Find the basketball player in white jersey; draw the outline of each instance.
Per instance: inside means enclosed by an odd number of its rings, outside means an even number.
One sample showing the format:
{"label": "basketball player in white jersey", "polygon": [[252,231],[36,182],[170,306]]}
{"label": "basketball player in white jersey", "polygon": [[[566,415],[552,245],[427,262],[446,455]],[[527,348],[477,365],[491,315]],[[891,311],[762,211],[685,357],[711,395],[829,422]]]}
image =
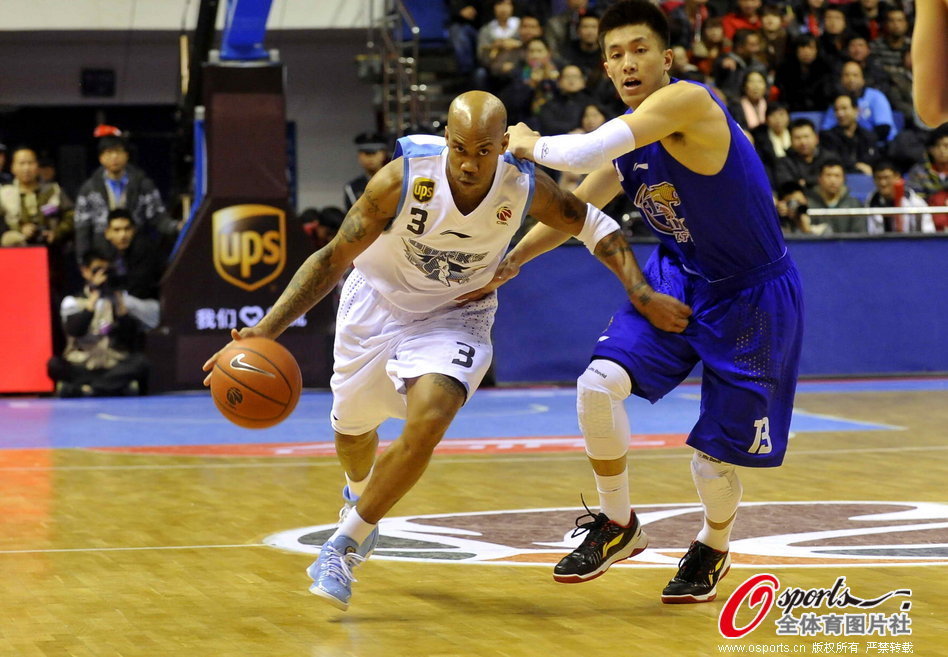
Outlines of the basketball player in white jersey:
{"label": "basketball player in white jersey", "polygon": [[[491,361],[490,331],[497,303],[495,293],[463,305],[455,299],[489,283],[513,236],[527,214],[550,226],[578,237],[621,281],[635,305],[660,329],[682,330],[687,323],[688,306],[649,287],[613,219],[561,189],[531,163],[507,154],[506,112],[502,103],[491,94],[474,90],[457,97],[451,105],[444,138],[426,136],[401,138],[392,161],[379,171],[347,215],[336,237],[304,262],[270,312],[254,327],[231,332],[234,340],[255,336],[275,338],[332,290],[349,265],[355,265],[341,293],[334,350],[332,423],[337,453],[347,477],[340,524],[307,572],[314,581],[309,590],[344,611],[350,603],[353,568],[370,555],[378,540],[377,523],[418,480],[456,413],[479,385]],[[401,435],[376,459],[379,424],[391,417],[407,419]],[[217,354],[204,364],[204,371],[212,370]]]}

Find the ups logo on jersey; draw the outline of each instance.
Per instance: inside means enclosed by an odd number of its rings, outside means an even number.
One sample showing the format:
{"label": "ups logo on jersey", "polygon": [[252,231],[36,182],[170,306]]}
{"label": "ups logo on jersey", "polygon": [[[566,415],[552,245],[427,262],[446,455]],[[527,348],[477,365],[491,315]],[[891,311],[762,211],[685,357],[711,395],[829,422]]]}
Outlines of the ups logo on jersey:
{"label": "ups logo on jersey", "polygon": [[252,204],[228,206],[212,214],[214,266],[219,275],[227,282],[246,291],[253,291],[272,281],[282,273],[286,263],[286,243],[285,212],[277,207]]}
{"label": "ups logo on jersey", "polygon": [[435,186],[435,184],[433,180],[426,178],[420,178],[415,181],[412,191],[413,197],[418,201],[423,203],[430,201],[433,197]]}

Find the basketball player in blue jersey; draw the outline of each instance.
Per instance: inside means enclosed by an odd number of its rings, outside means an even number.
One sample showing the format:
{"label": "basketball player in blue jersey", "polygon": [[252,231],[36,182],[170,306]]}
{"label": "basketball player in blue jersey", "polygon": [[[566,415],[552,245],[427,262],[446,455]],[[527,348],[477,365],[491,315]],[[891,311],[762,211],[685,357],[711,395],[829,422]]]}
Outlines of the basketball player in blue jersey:
{"label": "basketball player in blue jersey", "polygon": [[[589,174],[575,193],[582,199],[602,208],[623,190],[634,201],[660,242],[645,268],[638,299],[618,311],[596,345],[588,369],[578,379],[577,412],[599,491],[601,512],[580,526],[588,531],[582,544],[554,568],[554,580],[580,583],[601,575],[611,564],[640,551],[648,542],[630,505],[626,460],[630,431],[624,401],[631,393],[655,402],[675,388],[699,362],[704,364],[700,415],[686,442],[695,449],[690,470],[705,512],[703,526],[661,596],[665,604],[713,601],[717,583],[729,570],[729,538],[742,493],[737,467],[778,467],[784,459],[800,357],[803,318],[800,279],[784,243],[765,171],[751,144],[714,94],[701,84],[669,78],[672,61],[666,17],[648,0],[625,0],[612,5],[601,18],[599,31],[606,73],[631,111],[588,134],[540,137],[521,124],[511,129],[510,148],[515,154],[556,169]],[[487,291],[515,275],[520,265],[565,241],[562,234],[538,225],[508,255]],[[694,312],[682,332],[665,332],[642,316],[653,294],[649,285],[688,304]]]}
{"label": "basketball player in blue jersey", "polygon": [[[671,295],[655,293],[644,303],[642,273],[613,219],[561,189],[545,174],[534,171],[534,164],[507,154],[506,113],[503,104],[491,94],[477,91],[460,95],[450,106],[445,137],[400,138],[394,160],[377,172],[345,218],[336,237],[304,262],[272,309],[255,327],[231,332],[234,340],[255,336],[276,338],[297,318],[325,297],[353,264],[340,298],[334,352],[332,423],[338,455],[347,478],[340,524],[307,572],[314,580],[309,590],[344,611],[351,602],[352,569],[372,552],[378,541],[377,523],[420,477],[456,413],[479,385],[491,361],[490,331],[497,303],[493,293],[463,305],[455,299],[490,283],[512,237],[528,213],[550,227],[578,237],[618,277],[646,318],[663,330],[682,330],[691,309]],[[377,459],[378,427],[389,416],[407,419],[401,434]],[[211,371],[220,352],[205,363],[204,370]]]}

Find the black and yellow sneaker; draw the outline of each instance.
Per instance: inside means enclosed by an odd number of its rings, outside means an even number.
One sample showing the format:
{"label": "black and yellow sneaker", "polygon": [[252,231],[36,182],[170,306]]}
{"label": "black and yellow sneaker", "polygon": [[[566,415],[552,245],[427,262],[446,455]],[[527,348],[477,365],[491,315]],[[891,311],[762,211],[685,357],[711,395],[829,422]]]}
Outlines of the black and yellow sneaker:
{"label": "black and yellow sneaker", "polygon": [[679,562],[679,571],[662,592],[662,602],[668,604],[687,604],[713,601],[716,596],[716,584],[728,573],[730,566],[729,552],[718,551],[696,540],[692,542],[689,549]]}
{"label": "black and yellow sneaker", "polygon": [[[602,575],[614,562],[640,554],[648,546],[648,537],[643,531],[634,510],[628,526],[623,526],[611,520],[604,513],[594,514],[587,507],[587,513],[577,519],[573,537],[585,532],[586,536],[579,547],[561,559],[554,569],[553,580],[562,583],[578,583],[588,581]],[[588,517],[592,520],[581,524],[580,521]]]}

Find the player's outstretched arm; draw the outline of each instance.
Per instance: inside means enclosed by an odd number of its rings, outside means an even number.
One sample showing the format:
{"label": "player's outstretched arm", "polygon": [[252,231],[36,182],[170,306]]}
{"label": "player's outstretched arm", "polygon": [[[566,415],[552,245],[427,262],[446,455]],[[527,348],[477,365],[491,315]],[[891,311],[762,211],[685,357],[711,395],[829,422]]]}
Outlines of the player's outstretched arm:
{"label": "player's outstretched arm", "polygon": [[670,332],[682,332],[687,326],[691,311],[690,307],[671,296],[655,292],[646,280],[617,223],[592,205],[585,203],[573,194],[558,187],[552,178],[539,171],[536,177],[536,189],[530,213],[546,226],[578,237],[587,247],[621,282],[632,304],[656,327]]}
{"label": "player's outstretched arm", "polygon": [[[275,339],[294,321],[324,298],[335,286],[356,257],[371,245],[396,213],[401,189],[403,171],[401,157],[382,168],[370,181],[361,197],[348,212],[335,237],[326,245],[308,257],[294,275],[286,288],[271,309],[256,326],[233,331],[231,336],[233,340],[254,336]],[[220,351],[205,362],[202,370],[210,371],[218,357]],[[209,385],[210,374],[203,383]]]}
{"label": "player's outstretched arm", "polygon": [[916,13],[915,26],[911,45],[913,69],[913,96],[917,113],[923,122],[929,126],[934,127],[948,121],[948,37],[948,0],[916,0],[915,5]]}
{"label": "player's outstretched arm", "polygon": [[634,113],[626,114],[611,120],[592,132],[584,134],[571,134],[541,137],[523,123],[509,128],[510,139],[508,148],[516,157],[529,159],[554,169],[579,173],[593,172],[626,153],[678,133],[692,131],[692,127],[701,127],[717,108],[704,88],[692,84],[672,84],[661,88],[644,100]]}

